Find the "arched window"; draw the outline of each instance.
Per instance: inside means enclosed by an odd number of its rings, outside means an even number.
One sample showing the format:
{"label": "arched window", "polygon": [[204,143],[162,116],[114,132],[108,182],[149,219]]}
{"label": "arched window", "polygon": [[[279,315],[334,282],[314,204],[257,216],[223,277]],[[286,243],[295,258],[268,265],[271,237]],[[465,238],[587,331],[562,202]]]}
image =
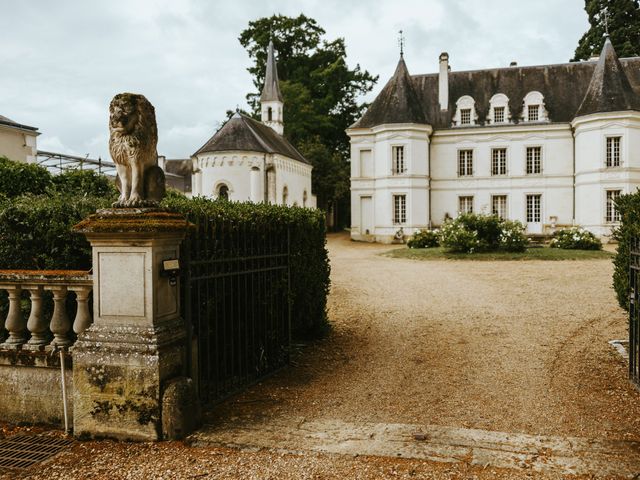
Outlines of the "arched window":
{"label": "arched window", "polygon": [[288,187],[284,185],[282,197],[283,199],[283,205],[287,205],[288,203]]}
{"label": "arched window", "polygon": [[303,207],[306,207],[307,205],[307,203],[308,195],[306,190],[304,190],[303,195]]}
{"label": "arched window", "polygon": [[508,98],[505,94],[499,93],[493,96],[490,100],[490,107],[489,114],[487,119],[487,123],[496,124],[504,124],[509,123],[510,119],[510,114],[508,102]]}
{"label": "arched window", "polygon": [[454,126],[463,126],[476,125],[478,120],[475,106],[475,102],[473,98],[467,95],[460,97],[456,103],[457,109],[453,121]]}
{"label": "arched window", "polygon": [[229,187],[225,184],[220,184],[217,190],[217,198],[223,200],[229,200]]}
{"label": "arched window", "polygon": [[273,112],[271,107],[268,107],[267,114],[268,121],[272,121],[272,118]]}
{"label": "arched window", "polygon": [[537,91],[532,91],[526,95],[523,101],[523,106],[522,119],[526,122],[541,122],[548,121],[548,113],[545,108],[543,95]]}

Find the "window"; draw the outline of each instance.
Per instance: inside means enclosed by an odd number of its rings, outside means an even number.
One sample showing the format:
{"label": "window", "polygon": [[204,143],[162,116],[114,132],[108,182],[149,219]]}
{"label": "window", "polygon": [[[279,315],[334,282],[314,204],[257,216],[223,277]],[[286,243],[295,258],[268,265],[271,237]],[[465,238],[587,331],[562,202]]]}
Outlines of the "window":
{"label": "window", "polygon": [[617,136],[618,137],[606,137],[606,167],[620,167],[620,143],[621,137]]}
{"label": "window", "polygon": [[540,120],[539,119],[539,105],[528,105],[527,116],[527,120],[531,122]]}
{"label": "window", "polygon": [[473,213],[473,196],[460,196],[459,199],[459,213],[463,214],[472,213]]}
{"label": "window", "polygon": [[473,176],[473,150],[459,150],[458,169],[458,176]]}
{"label": "window", "polygon": [[507,171],[506,164],[506,148],[496,148],[492,150],[492,158],[491,175],[506,175]]}
{"label": "window", "polygon": [[493,195],[492,198],[492,214],[497,216],[503,219],[507,218],[507,195]]}
{"label": "window", "polygon": [[471,109],[461,109],[460,114],[460,124],[463,125],[467,125],[471,124]]}
{"label": "window", "polygon": [[621,195],[621,190],[606,190],[606,212],[605,219],[607,223],[620,222],[621,218],[615,204],[616,199]]}
{"label": "window", "polygon": [[304,190],[303,195],[303,207],[306,207],[307,205],[308,195],[306,190]]}
{"label": "window", "polygon": [[267,118],[268,116],[268,121],[272,121],[273,112],[271,107],[268,107],[268,109],[267,114],[268,112]]}
{"label": "window", "polygon": [[527,223],[541,223],[541,194],[534,194],[532,195],[527,195],[526,200],[526,219]]}
{"label": "window", "polygon": [[526,174],[541,174],[541,147],[537,146],[538,147],[527,147],[526,152]]}
{"label": "window", "polygon": [[522,120],[530,122],[539,122],[548,121],[549,119],[548,113],[546,109],[543,94],[537,91],[531,91],[523,98]]}
{"label": "window", "polygon": [[221,184],[218,188],[218,198],[222,200],[228,200],[229,198],[229,188],[226,184]]}
{"label": "window", "polygon": [[406,221],[406,195],[394,195],[393,198],[394,203],[393,222],[395,224],[404,224]]}
{"label": "window", "polygon": [[487,119],[487,123],[500,124],[508,122],[510,113],[509,112],[509,98],[505,94],[501,93],[497,93],[491,97],[490,102],[489,100],[490,105],[489,112]]}
{"label": "window", "polygon": [[501,106],[502,107],[494,107],[494,123],[504,123],[505,117],[505,107]]}
{"label": "window", "polygon": [[283,200],[282,203],[283,205],[287,205],[288,199],[288,188],[286,185],[283,189],[283,193],[282,196]]}
{"label": "window", "polygon": [[396,175],[397,174],[401,174],[406,172],[404,157],[404,146],[392,146],[392,174]]}

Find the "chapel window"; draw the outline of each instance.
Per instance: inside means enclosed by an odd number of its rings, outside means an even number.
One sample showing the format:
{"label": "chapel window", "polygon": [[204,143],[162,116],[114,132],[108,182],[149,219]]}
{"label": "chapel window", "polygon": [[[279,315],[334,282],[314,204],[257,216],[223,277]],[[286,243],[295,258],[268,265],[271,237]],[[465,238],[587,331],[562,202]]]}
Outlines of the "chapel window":
{"label": "chapel window", "polygon": [[218,199],[224,200],[228,200],[229,198],[229,187],[225,184],[221,184],[218,188]]}
{"label": "chapel window", "polygon": [[532,147],[526,147],[526,174],[540,174],[542,169],[541,168],[541,153],[542,147],[538,146]]}
{"label": "chapel window", "polygon": [[466,150],[458,150],[458,176],[473,176],[473,150],[468,149]]}
{"label": "chapel window", "polygon": [[618,198],[621,194],[621,190],[606,190],[606,212],[605,219],[607,223],[611,223],[620,222],[621,218],[620,213],[617,208],[615,203]]}
{"label": "chapel window", "polygon": [[308,195],[306,190],[304,190],[303,195],[303,207],[306,207],[307,205],[307,203]]}
{"label": "chapel window", "polygon": [[606,167],[620,167],[620,145],[621,137],[617,136],[612,137],[606,137]]}
{"label": "chapel window", "polygon": [[288,199],[288,188],[286,185],[283,189],[282,198],[282,203],[283,205],[287,205]]}
{"label": "chapel window", "polygon": [[460,196],[459,199],[459,213],[462,214],[468,214],[473,213],[473,201],[474,197],[472,196]]}
{"label": "chapel window", "polygon": [[393,195],[394,210],[393,211],[393,224],[404,224],[406,221],[406,195]]}
{"label": "chapel window", "polygon": [[268,121],[272,121],[273,112],[271,107],[268,107],[267,113]]}
{"label": "chapel window", "polygon": [[406,172],[405,160],[404,155],[404,146],[392,146],[392,174],[396,175],[401,174]]}
{"label": "chapel window", "polygon": [[492,154],[491,175],[506,175],[507,171],[507,166],[506,155],[507,151],[506,148],[492,148]]}

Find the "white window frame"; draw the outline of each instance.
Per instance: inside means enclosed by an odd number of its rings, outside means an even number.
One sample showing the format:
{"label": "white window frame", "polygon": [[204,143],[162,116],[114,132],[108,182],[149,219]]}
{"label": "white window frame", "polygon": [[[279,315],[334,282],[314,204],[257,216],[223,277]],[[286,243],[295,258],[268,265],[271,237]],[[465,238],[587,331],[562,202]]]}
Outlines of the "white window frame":
{"label": "white window frame", "polygon": [[[462,148],[457,151],[457,165],[458,177],[470,177],[474,175],[474,149],[470,148]],[[463,153],[470,153],[470,155],[465,155],[464,164],[464,169],[463,166],[463,159],[462,157]]]}
{"label": "white window frame", "polygon": [[[524,170],[525,174],[531,176],[536,175],[540,175],[544,172],[543,151],[544,150],[542,145],[526,145],[525,148],[525,166]],[[534,171],[530,172],[528,171],[529,159],[529,149],[539,149],[540,154],[539,155],[539,172]],[[536,164],[532,160],[532,166]]]}
{"label": "white window frame", "polygon": [[[392,223],[395,225],[406,225],[407,209],[407,193],[393,193],[392,196]],[[400,203],[396,203],[402,199],[404,200]]]}
{"label": "white window frame", "polygon": [[[508,202],[508,194],[500,193],[502,194],[491,194],[491,211],[492,215],[498,215],[502,219],[508,219],[508,209],[509,211]],[[504,206],[502,214],[500,212],[500,208],[496,209],[495,206],[495,201],[500,198],[500,199],[504,198]]]}
{"label": "white window frame", "polygon": [[[623,188],[605,188],[605,200],[604,204],[605,208],[605,215],[604,219],[606,224],[618,224],[621,220],[620,213],[615,206],[614,200],[624,193]],[[610,197],[610,193],[613,193],[617,191],[617,195]]]}
{"label": "white window frame", "polygon": [[[622,166],[622,135],[606,135],[605,138],[605,168],[614,168]],[[610,140],[617,140],[617,145],[609,145]]]}
{"label": "white window frame", "polygon": [[[474,202],[475,200],[473,195],[458,195],[458,214],[474,213]],[[463,209],[463,200],[465,204]]]}
{"label": "white window frame", "polygon": [[[495,125],[502,125],[510,123],[510,112],[508,102],[508,98],[505,94],[499,93],[492,96],[490,100],[490,105],[489,114],[486,122]],[[502,121],[497,121],[496,116],[496,108],[503,108],[504,115]]]}
{"label": "white window frame", "polygon": [[[499,147],[491,147],[491,163],[490,167],[492,176],[504,176],[508,174],[508,158],[507,147],[497,146]],[[494,154],[499,151],[504,151],[504,159],[497,158],[498,163],[496,164],[498,168],[494,171]],[[503,169],[500,168],[502,162],[499,160],[503,160]]]}
{"label": "white window frame", "polygon": [[[392,175],[402,175],[407,173],[407,150],[405,145],[391,145],[391,171]],[[402,152],[401,162],[399,162],[396,156],[398,152]]]}
{"label": "white window frame", "polygon": [[[524,217],[525,219],[525,224],[532,223],[543,223],[544,216],[543,207],[543,194],[539,192],[535,193],[525,193],[525,200],[524,205],[525,213]],[[540,198],[539,207],[539,220],[537,221],[533,220],[529,221],[529,208],[528,201],[529,197],[534,197],[532,196],[536,196]]]}
{"label": "white window frame", "polygon": [[[521,117],[524,122],[529,122],[533,123],[546,122],[549,120],[548,113],[545,106],[544,100],[544,96],[540,92],[536,91],[532,91],[527,94],[523,100],[523,108]],[[529,106],[534,106],[538,104],[538,118],[535,120],[529,120]]]}
{"label": "white window frame", "polygon": [[[471,96],[465,95],[457,99],[456,106],[456,112],[452,121],[454,126],[462,127],[466,127],[478,124],[477,112],[475,106],[475,100]],[[466,110],[470,110],[470,122],[467,124],[462,124],[462,110]]]}

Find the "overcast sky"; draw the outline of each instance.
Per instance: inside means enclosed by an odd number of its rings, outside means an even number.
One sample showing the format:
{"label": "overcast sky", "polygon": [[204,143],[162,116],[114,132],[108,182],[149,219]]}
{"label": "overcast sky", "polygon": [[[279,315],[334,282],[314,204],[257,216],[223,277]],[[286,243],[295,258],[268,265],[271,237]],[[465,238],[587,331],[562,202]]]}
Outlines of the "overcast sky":
{"label": "overcast sky", "polygon": [[439,52],[448,51],[453,71],[508,66],[513,59],[523,66],[567,62],[588,25],[583,0],[297,0],[289,1],[259,0],[208,1],[202,0],[32,0],[26,1],[0,0],[0,115],[40,128],[39,149],[71,154],[108,158],[108,105],[114,94],[124,91],[143,93],[155,106],[159,130],[159,153],[170,158],[187,158],[216,131],[228,108],[246,107],[245,95],[252,90],[248,56],[237,39],[250,20],[278,13],[296,17],[300,12],[317,20],[327,32],[327,38],[345,37],[350,66],[357,64],[381,78],[370,100],[390,77],[398,60],[397,31],[403,28],[406,38],[405,57],[410,73],[436,72]]}

